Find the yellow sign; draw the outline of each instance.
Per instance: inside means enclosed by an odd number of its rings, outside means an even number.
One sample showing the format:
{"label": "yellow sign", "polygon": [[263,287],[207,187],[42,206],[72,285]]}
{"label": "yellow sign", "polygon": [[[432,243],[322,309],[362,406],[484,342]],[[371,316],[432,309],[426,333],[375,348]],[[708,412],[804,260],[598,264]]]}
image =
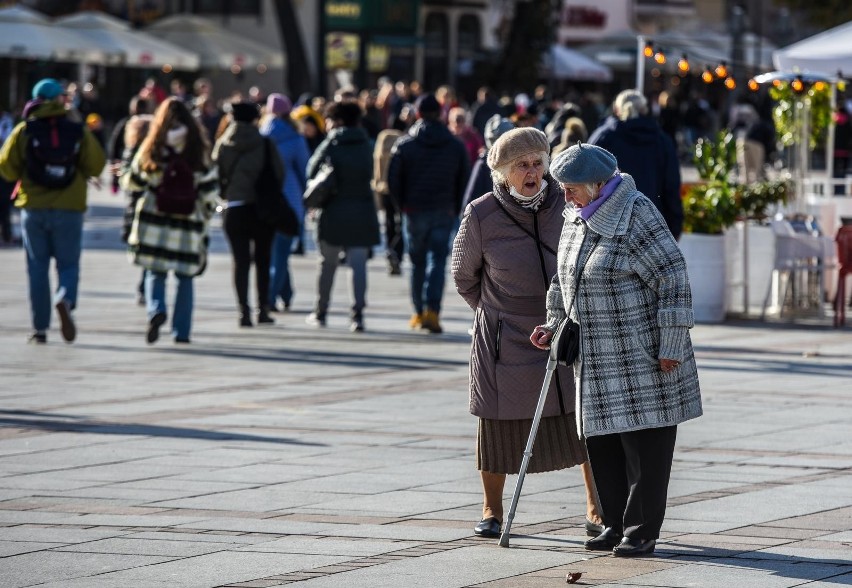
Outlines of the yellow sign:
{"label": "yellow sign", "polygon": [[367,57],[368,71],[371,73],[382,73],[387,71],[390,57],[390,51],[388,46],[384,45],[379,45],[371,44],[367,46]]}
{"label": "yellow sign", "polygon": [[360,40],[358,35],[343,33],[330,33],[326,35],[326,69],[337,69],[354,70],[358,69],[359,60]]}

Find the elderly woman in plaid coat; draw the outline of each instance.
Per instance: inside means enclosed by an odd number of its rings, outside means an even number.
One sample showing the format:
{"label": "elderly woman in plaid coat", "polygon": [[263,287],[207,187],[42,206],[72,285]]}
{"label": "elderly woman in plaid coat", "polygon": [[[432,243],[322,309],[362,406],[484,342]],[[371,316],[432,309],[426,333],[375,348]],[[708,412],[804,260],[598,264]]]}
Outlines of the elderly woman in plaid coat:
{"label": "elderly woman in plaid coat", "polygon": [[[138,199],[128,241],[132,261],[145,269],[145,296],[148,318],[146,340],[150,345],[158,339],[160,329],[167,319],[165,283],[168,271],[172,271],[178,281],[172,317],[172,331],[175,343],[189,343],[193,305],[193,278],[203,272],[206,265],[209,222],[218,204],[219,188],[217,172],[210,159],[210,148],[202,129],[182,102],[175,98],[169,98],[158,107],[148,132],[132,162],[129,171],[121,176],[122,187],[129,192],[141,194]],[[156,199],[157,188],[162,182],[169,157],[184,158],[193,171],[193,183],[195,190],[195,206],[189,214],[171,214],[158,209]]]}
{"label": "elderly woman in plaid coat", "polygon": [[580,352],[574,364],[577,399],[578,430],[585,438],[593,474],[602,506],[605,529],[601,535],[586,542],[586,549],[608,551],[626,557],[653,553],[664,517],[677,425],[702,414],[699,384],[689,330],[693,325],[692,301],[685,262],[660,213],[649,199],[637,190],[632,176],[618,172],[615,156],[598,146],[578,144],[558,155],[550,166],[551,175],[562,185],[568,205],[558,251],[558,269],[547,296],[547,324],[535,328],[529,340],[538,348],[547,348],[558,325],[568,316],[580,325],[581,333]]}

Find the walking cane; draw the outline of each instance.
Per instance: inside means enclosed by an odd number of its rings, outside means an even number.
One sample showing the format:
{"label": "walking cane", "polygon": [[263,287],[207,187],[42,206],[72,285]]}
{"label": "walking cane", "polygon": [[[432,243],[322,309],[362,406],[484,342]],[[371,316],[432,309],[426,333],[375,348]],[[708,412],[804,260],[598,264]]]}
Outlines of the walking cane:
{"label": "walking cane", "polygon": [[562,326],[561,324],[551,339],[551,344],[543,383],[533,419],[530,434],[523,455],[522,461],[507,520],[498,542],[501,547],[509,547],[509,539],[511,527],[527,469],[532,455],[532,450],[543,411],[553,373],[557,365],[557,344]]}

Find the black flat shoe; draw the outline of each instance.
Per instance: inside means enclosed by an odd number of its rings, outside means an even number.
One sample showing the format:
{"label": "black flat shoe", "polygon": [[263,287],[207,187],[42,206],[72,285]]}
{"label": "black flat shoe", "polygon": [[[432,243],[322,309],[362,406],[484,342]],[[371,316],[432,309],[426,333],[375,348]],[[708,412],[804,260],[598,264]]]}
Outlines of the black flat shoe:
{"label": "black flat shoe", "polygon": [[638,538],[634,538],[624,537],[618,545],[613,548],[613,555],[619,557],[631,557],[654,554],[656,539],[645,540]]}
{"label": "black flat shoe", "polygon": [[500,536],[501,532],[501,522],[495,517],[490,517],[480,521],[474,528],[474,532],[476,536],[488,538],[496,538]]}
{"label": "black flat shoe", "polygon": [[589,518],[586,518],[585,523],[585,528],[587,536],[592,537],[596,537],[600,535],[604,530],[604,525],[600,524],[593,523]]}
{"label": "black flat shoe", "polygon": [[622,539],[622,534],[610,527],[606,527],[600,535],[592,539],[587,540],[584,545],[586,550],[597,551],[610,551],[619,544]]}

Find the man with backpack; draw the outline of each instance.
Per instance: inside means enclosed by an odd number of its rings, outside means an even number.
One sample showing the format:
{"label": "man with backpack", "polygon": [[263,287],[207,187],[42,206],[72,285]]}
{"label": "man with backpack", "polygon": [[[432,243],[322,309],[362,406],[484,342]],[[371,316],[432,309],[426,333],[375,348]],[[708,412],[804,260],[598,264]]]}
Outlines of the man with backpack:
{"label": "man with backpack", "polygon": [[59,282],[52,300],[60,320],[62,337],[69,343],[76,338],[76,328],[72,315],[77,299],[83,220],[86,207],[88,177],[98,177],[106,164],[105,154],[97,140],[83,124],[72,121],[67,115],[64,89],[56,79],[44,78],[34,86],[26,120],[18,124],[0,150],[0,174],[9,181],[20,182],[15,204],[21,211],[22,236],[27,258],[31,314],[34,331],[29,340],[34,343],[46,343],[51,316],[51,297],[49,271],[51,258],[55,259]]}

